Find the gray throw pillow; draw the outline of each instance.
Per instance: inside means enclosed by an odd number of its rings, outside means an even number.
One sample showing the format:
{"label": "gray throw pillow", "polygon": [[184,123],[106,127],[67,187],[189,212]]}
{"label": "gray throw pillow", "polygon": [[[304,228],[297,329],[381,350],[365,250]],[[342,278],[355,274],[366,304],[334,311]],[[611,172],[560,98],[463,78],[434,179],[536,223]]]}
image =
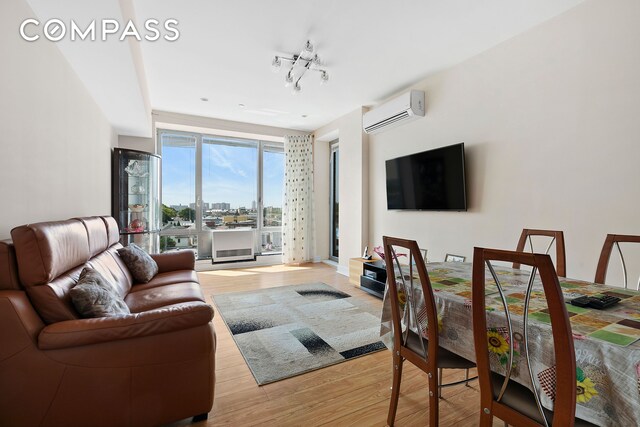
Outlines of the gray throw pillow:
{"label": "gray throw pillow", "polygon": [[73,304],[76,309],[83,318],[109,317],[114,316],[130,314],[130,310],[124,301],[117,292],[112,284],[101,274],[97,271],[86,266],[82,271],[78,282],[70,291],[70,296]]}
{"label": "gray throw pillow", "polygon": [[139,283],[148,283],[158,272],[158,266],[151,256],[138,246],[132,243],[131,243],[126,247],[118,249],[118,253],[132,275],[135,281]]}

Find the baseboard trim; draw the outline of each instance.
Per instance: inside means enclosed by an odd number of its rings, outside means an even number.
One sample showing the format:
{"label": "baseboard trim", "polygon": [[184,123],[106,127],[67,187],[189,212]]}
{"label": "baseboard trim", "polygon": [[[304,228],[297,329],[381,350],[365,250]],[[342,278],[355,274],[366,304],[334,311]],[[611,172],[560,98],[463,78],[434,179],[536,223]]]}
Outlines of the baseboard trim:
{"label": "baseboard trim", "polygon": [[339,266],[339,264],[338,263],[334,261],[329,259],[326,259],[321,261],[323,263],[333,267],[337,269]]}

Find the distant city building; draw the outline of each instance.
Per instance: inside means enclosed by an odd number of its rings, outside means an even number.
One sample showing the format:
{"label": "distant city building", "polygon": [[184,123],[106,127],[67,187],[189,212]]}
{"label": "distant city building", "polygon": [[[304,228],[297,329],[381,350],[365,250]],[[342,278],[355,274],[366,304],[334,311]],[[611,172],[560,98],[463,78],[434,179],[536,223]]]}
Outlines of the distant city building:
{"label": "distant city building", "polygon": [[230,210],[230,203],[227,203],[223,202],[221,203],[212,203],[210,209],[217,210]]}
{"label": "distant city building", "polygon": [[245,222],[249,219],[247,215],[227,215],[222,218],[224,223]]}
{"label": "distant city building", "polygon": [[177,217],[161,227],[163,230],[172,229],[183,229],[194,228],[195,226],[194,222],[189,220],[183,219],[179,218],[181,217]]}
{"label": "distant city building", "polygon": [[197,243],[196,238],[195,236],[177,236],[173,238],[175,243],[175,248],[178,249],[185,249],[190,248],[197,247]]}
{"label": "distant city building", "polygon": [[257,204],[255,200],[253,201],[252,202],[252,210],[256,210],[257,208]]}

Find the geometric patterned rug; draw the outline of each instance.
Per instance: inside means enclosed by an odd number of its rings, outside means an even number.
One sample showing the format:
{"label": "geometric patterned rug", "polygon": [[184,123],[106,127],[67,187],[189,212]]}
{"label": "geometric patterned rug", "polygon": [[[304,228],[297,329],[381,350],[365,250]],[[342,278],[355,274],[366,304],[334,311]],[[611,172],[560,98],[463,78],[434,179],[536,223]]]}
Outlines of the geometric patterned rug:
{"label": "geometric patterned rug", "polygon": [[341,362],[386,348],[380,340],[380,308],[366,300],[351,296],[323,283],[311,283],[300,285],[285,286],[255,291],[220,294],[213,297],[218,312],[222,317],[240,350],[258,385],[263,385]]}

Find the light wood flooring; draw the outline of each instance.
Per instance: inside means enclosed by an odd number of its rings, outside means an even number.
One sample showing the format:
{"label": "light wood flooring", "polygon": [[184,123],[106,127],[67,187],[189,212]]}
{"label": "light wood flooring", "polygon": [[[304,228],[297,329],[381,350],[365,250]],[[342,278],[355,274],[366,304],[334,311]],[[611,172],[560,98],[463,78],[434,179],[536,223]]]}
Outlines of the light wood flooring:
{"label": "light wood flooring", "polygon": [[[216,367],[216,383],[214,404],[208,420],[193,426],[207,426],[385,426],[390,395],[391,371],[391,353],[385,350],[264,386],[258,386],[221,317],[216,314],[214,324],[217,336]],[[277,266],[203,272],[198,273],[204,293],[210,302],[211,295],[303,283],[324,282],[348,293],[370,299],[381,305],[381,301],[350,285],[347,277],[337,274],[334,268],[324,264],[306,264],[298,267]],[[399,406],[395,426],[424,426],[428,423],[427,376],[406,361],[404,369]],[[477,381],[467,387],[463,385],[444,389],[440,407],[440,426],[474,426],[478,424],[479,394]],[[462,373],[447,369],[444,382],[462,378]],[[184,420],[180,425],[186,424],[189,420]]]}

